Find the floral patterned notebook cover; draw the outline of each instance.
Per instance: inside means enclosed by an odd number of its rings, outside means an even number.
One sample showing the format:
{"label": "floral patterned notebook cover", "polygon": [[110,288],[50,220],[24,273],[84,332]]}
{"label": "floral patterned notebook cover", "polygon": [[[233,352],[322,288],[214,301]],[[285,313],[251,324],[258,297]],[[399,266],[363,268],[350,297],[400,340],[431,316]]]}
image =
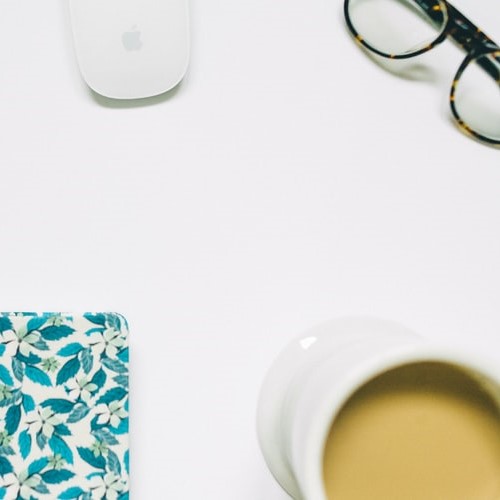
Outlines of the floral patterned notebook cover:
{"label": "floral patterned notebook cover", "polygon": [[129,500],[128,389],[128,330],[126,321],[122,316],[112,313],[74,315],[54,313],[0,313],[0,499],[38,500],[59,499],[90,500]]}

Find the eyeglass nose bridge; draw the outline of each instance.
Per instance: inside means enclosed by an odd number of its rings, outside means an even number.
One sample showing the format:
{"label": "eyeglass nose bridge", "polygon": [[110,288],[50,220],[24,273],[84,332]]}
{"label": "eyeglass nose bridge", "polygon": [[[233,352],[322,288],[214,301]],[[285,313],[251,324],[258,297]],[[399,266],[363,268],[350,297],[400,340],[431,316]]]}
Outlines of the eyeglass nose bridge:
{"label": "eyeglass nose bridge", "polygon": [[445,28],[445,35],[450,38],[471,56],[475,56],[492,51],[498,50],[497,46],[485,33],[469,20],[459,11],[451,5],[447,3],[448,12],[449,12],[447,25]]}

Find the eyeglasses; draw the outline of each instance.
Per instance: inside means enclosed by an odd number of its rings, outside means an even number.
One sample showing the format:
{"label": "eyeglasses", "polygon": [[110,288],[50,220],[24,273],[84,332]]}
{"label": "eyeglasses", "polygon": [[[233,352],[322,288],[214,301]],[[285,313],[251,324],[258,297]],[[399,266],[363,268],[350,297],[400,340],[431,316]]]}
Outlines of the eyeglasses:
{"label": "eyeglasses", "polygon": [[381,56],[392,59],[404,59],[416,56],[432,49],[449,37],[464,49],[467,53],[454,78],[450,93],[450,104],[453,115],[461,129],[480,140],[495,145],[500,145],[500,47],[448,2],[444,0],[345,0],[344,12],[347,25],[358,42],[367,49]]}

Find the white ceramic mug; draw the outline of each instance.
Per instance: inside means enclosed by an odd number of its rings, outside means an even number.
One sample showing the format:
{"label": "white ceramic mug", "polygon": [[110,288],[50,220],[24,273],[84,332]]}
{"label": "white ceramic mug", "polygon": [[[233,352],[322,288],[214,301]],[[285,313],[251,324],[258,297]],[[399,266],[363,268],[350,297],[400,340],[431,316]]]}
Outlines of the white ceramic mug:
{"label": "white ceramic mug", "polygon": [[290,344],[279,356],[271,368],[264,382],[259,399],[257,421],[259,442],[269,468],[282,487],[296,500],[327,500],[323,479],[323,457],[325,443],[336,415],[354,392],[373,378],[393,368],[417,362],[442,362],[459,367],[482,384],[500,406],[500,363],[489,360],[470,352],[436,344],[422,338],[399,324],[370,318],[348,318],[330,322],[310,330]]}

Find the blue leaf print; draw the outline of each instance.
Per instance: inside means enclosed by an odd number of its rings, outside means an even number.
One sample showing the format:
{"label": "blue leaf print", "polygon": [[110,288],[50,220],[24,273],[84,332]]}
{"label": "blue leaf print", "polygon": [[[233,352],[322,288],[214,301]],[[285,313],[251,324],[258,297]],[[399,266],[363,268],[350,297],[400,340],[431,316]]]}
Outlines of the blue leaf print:
{"label": "blue leaf print", "polygon": [[79,487],[72,487],[62,492],[58,497],[58,499],[63,500],[74,500],[79,498],[85,492]]}
{"label": "blue leaf print", "polygon": [[25,412],[27,413],[34,410],[35,408],[35,404],[33,398],[29,395],[24,393],[22,403]]}
{"label": "blue leaf print", "polygon": [[2,456],[0,456],[0,476],[2,477],[5,475],[13,472],[13,467],[9,460],[6,458]]}
{"label": "blue leaf print", "polygon": [[84,333],[88,336],[90,336],[94,333],[98,333],[103,334],[105,330],[105,328],[93,328],[88,330]]}
{"label": "blue leaf print", "polygon": [[15,453],[11,446],[6,445],[8,446],[1,446],[0,449],[0,455],[14,455]]}
{"label": "blue leaf print", "polygon": [[52,409],[55,413],[64,414],[71,412],[75,404],[71,401],[63,399],[48,399],[41,403],[42,408],[48,407]]}
{"label": "blue leaf print", "polygon": [[14,357],[13,359],[12,357],[12,370],[15,377],[18,381],[22,382],[24,377],[24,364]]}
{"label": "blue leaf print", "polygon": [[90,410],[86,405],[82,404],[76,406],[72,412],[70,414],[67,420],[67,424],[75,423],[83,419],[90,411]]}
{"label": "blue leaf print", "polygon": [[45,316],[36,316],[28,321],[27,326],[28,333],[29,332],[39,330],[45,323],[47,319]]}
{"label": "blue leaf print", "polygon": [[38,447],[42,450],[43,450],[47,443],[47,438],[42,432],[38,432],[36,436],[36,440]]}
{"label": "blue leaf print", "polygon": [[128,363],[129,361],[129,348],[125,348],[120,351],[117,356],[119,359],[125,363]]}
{"label": "blue leaf print", "polygon": [[91,492],[87,492],[85,493],[84,493],[81,499],[82,500],[92,500],[92,496]]}
{"label": "blue leaf print", "polygon": [[0,356],[2,356],[5,352],[6,348],[5,344],[0,344]]}
{"label": "blue leaf print", "polygon": [[114,360],[105,357],[101,359],[101,362],[104,366],[113,371],[120,374],[123,374],[128,372],[128,367],[118,360]]}
{"label": "blue leaf print", "polygon": [[107,314],[106,317],[106,321],[108,325],[118,331],[122,329],[122,319],[126,322],[122,316],[118,314]]}
{"label": "blue leaf print", "polygon": [[1,365],[0,366],[0,379],[5,385],[9,386],[13,386],[14,382],[11,376],[9,371],[5,366]]}
{"label": "blue leaf print", "polygon": [[26,459],[29,454],[31,450],[32,440],[31,436],[28,431],[29,430],[24,430],[26,431],[21,432],[19,436],[18,442],[20,450],[21,455],[23,459]]}
{"label": "blue leaf print", "polygon": [[106,374],[103,369],[99,369],[101,370],[97,371],[91,381],[91,383],[95,384],[98,388],[98,390],[102,388],[106,382],[107,377]]}
{"label": "blue leaf print", "polygon": [[29,476],[40,473],[47,465],[48,463],[48,459],[44,457],[34,461],[29,465],[28,470],[28,474]]}
{"label": "blue leaf print", "polygon": [[64,436],[70,436],[71,434],[71,432],[69,428],[64,424],[59,424],[54,427],[54,432],[59,435]]}
{"label": "blue leaf print", "polygon": [[108,445],[115,445],[119,444],[119,443],[116,437],[111,434],[106,428],[102,428],[102,429],[95,430],[93,433],[96,438],[104,443]]}
{"label": "blue leaf print", "polygon": [[71,450],[65,441],[60,437],[54,434],[49,440],[49,445],[54,454],[59,454],[68,464],[73,464],[73,454]]}
{"label": "blue leaf print", "polygon": [[122,400],[126,395],[127,397],[127,392],[124,388],[120,387],[116,387],[108,391],[102,396],[101,396],[97,402],[97,404],[103,404],[101,403],[107,404],[111,403],[113,401],[117,401]]}
{"label": "blue leaf print", "polygon": [[18,403],[22,396],[22,395],[19,389],[12,391],[12,397],[4,399],[0,402],[0,407],[8,407],[10,406]]}
{"label": "blue leaf print", "polygon": [[59,326],[53,325],[40,330],[40,333],[46,341],[56,341],[69,336],[73,334],[75,331],[74,329],[66,325],[61,325]]}
{"label": "blue leaf print", "polygon": [[127,473],[129,474],[130,472],[129,467],[130,469],[129,460],[129,450],[127,450],[124,455],[124,462]]}
{"label": "blue leaf print", "polygon": [[50,492],[45,483],[41,482],[37,485],[32,487],[33,490],[39,493],[45,494],[49,494]]}
{"label": "blue leaf print", "polygon": [[97,477],[103,478],[105,474],[103,473],[105,472],[93,472],[89,474],[86,477],[87,480],[91,480],[92,478]]}
{"label": "blue leaf print", "polygon": [[25,356],[19,352],[16,355],[18,359],[24,363],[28,364],[33,365],[37,364],[41,362],[41,358],[33,353],[32,352],[28,355],[30,356]]}
{"label": "blue leaf print", "polygon": [[113,379],[116,383],[126,388],[128,388],[129,383],[129,379],[127,375],[118,375],[113,378]]}
{"label": "blue leaf print", "polygon": [[33,366],[27,365],[25,368],[25,373],[28,378],[34,382],[43,386],[51,386],[52,384],[50,379],[48,375],[38,368]]}
{"label": "blue leaf print", "polygon": [[106,320],[106,318],[104,314],[91,314],[89,313],[84,315],[85,319],[86,319],[92,323],[97,324],[95,325],[105,326]]}
{"label": "blue leaf print", "polygon": [[121,466],[120,461],[117,455],[110,449],[108,451],[107,459],[108,469],[112,472],[119,476],[121,475]]}
{"label": "blue leaf print", "polygon": [[61,385],[68,381],[68,380],[76,375],[80,369],[80,362],[77,357],[75,357],[66,362],[60,370],[57,376],[57,380],[56,381],[57,385]]}
{"label": "blue leaf print", "polygon": [[77,354],[83,349],[83,346],[79,343],[72,343],[67,345],[60,349],[57,353],[57,355],[65,357],[75,356]]}
{"label": "blue leaf print", "polygon": [[129,500],[129,492],[126,492],[120,495],[118,500]]}
{"label": "blue leaf print", "polygon": [[78,447],[77,449],[80,456],[83,460],[93,467],[99,469],[106,469],[106,463],[105,459],[101,456],[96,457],[90,449],[82,447]]}
{"label": "blue leaf print", "polygon": [[0,490],[0,500],[4,500],[5,498],[5,494],[6,496],[7,490],[3,487],[1,487]]}
{"label": "blue leaf print", "polygon": [[8,410],[5,419],[5,429],[7,433],[11,435],[15,433],[18,429],[21,417],[21,408],[20,404],[15,406],[11,406]]}
{"label": "blue leaf print", "polygon": [[11,320],[7,317],[2,316],[1,318],[0,316],[0,333],[2,333],[6,331],[13,330],[13,326]]}
{"label": "blue leaf print", "polygon": [[93,431],[101,429],[107,425],[108,424],[99,424],[98,421],[98,416],[97,416],[93,418],[91,422],[91,430]]}
{"label": "blue leaf print", "polygon": [[41,476],[44,481],[49,484],[58,484],[62,482],[68,481],[69,479],[73,478],[75,474],[69,470],[63,469],[58,470],[52,469],[42,473]]}
{"label": "blue leaf print", "polygon": [[125,418],[121,420],[119,425],[115,428],[110,426],[110,430],[113,434],[118,435],[127,434],[129,431],[129,418]]}
{"label": "blue leaf print", "polygon": [[88,374],[92,369],[94,360],[92,354],[91,348],[87,348],[81,352],[81,361],[84,372]]}
{"label": "blue leaf print", "polygon": [[49,350],[49,347],[47,343],[41,339],[40,339],[33,344],[33,345],[36,349],[45,351]]}

